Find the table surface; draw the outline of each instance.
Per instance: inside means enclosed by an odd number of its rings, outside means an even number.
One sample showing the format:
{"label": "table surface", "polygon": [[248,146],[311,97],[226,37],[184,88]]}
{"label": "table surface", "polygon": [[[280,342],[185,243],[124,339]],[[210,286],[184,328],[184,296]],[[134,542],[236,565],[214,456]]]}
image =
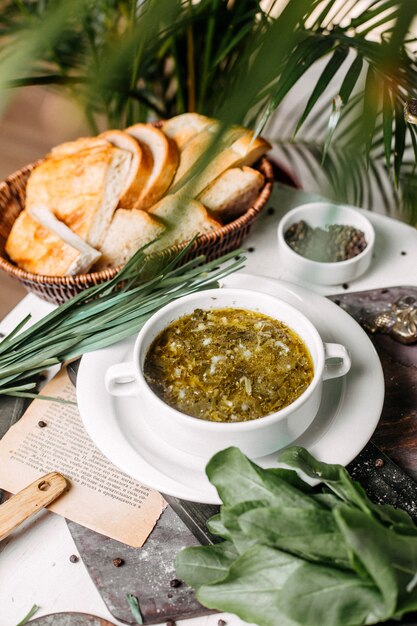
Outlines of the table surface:
{"label": "table surface", "polygon": [[[70,555],[76,553],[76,548],[64,520],[56,515],[43,511],[26,523],[0,544],[0,626],[12,626],[18,623],[34,603],[40,606],[37,616],[66,611],[79,611],[99,616],[121,626],[109,613],[81,561],[74,564],[69,561]],[[417,231],[399,221],[373,213],[366,213],[376,229],[375,256],[370,270],[362,277],[350,284],[346,290],[355,291],[401,285],[417,285]],[[290,272],[279,266],[276,240],[276,230],[280,215],[293,205],[316,199],[310,195],[281,189],[275,191],[268,206],[276,209],[273,214],[264,212],[245,245],[254,251],[248,252],[245,272],[291,281],[292,277]],[[7,332],[25,315],[30,311],[36,319],[42,316],[52,307],[30,294],[0,323],[0,332]],[[178,626],[215,626],[219,618],[218,614],[177,622]],[[325,295],[343,292],[343,286],[324,287],[311,284],[303,284],[315,292]],[[235,616],[224,615],[228,626],[237,626],[245,624]]]}

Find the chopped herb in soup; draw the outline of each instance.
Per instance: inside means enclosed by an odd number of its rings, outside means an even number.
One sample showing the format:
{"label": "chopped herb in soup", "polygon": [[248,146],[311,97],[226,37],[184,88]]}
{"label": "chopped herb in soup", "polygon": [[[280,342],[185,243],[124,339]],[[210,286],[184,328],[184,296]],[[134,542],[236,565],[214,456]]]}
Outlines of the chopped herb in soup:
{"label": "chopped herb in soup", "polygon": [[154,392],[169,405],[184,413],[203,419],[219,422],[231,422],[253,420],[282,409],[298,398],[309,385],[313,377],[313,365],[308,349],[298,335],[283,323],[263,314],[241,309],[227,308],[208,311],[198,309],[172,323],[160,333],[152,343],[145,359],[144,372],[146,380]]}

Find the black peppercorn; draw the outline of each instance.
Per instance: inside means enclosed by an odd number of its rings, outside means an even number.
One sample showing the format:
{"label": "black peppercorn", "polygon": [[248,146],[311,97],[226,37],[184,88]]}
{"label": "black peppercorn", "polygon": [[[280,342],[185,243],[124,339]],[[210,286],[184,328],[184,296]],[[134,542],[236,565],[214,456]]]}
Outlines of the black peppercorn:
{"label": "black peppercorn", "polygon": [[47,423],[45,421],[41,420],[38,422],[38,426],[41,428],[43,428],[47,426]]}
{"label": "black peppercorn", "polygon": [[76,555],[74,554],[70,556],[69,559],[71,563],[77,563],[79,561],[79,557]]}
{"label": "black peppercorn", "polygon": [[375,461],[375,467],[379,468],[384,466],[385,464],[384,460],[380,458],[377,458]]}
{"label": "black peppercorn", "polygon": [[176,626],[176,625],[175,621],[171,620],[169,620],[166,622],[166,626]]}
{"label": "black peppercorn", "polygon": [[217,626],[226,626],[227,622],[225,620],[221,619],[219,619],[217,624],[219,625]]}
{"label": "black peppercorn", "polygon": [[115,567],[119,567],[123,565],[124,564],[124,560],[121,558],[114,558],[112,561],[112,562]]}
{"label": "black peppercorn", "polygon": [[178,579],[175,578],[170,581],[170,587],[175,588],[177,588],[181,586],[182,585],[182,581]]}

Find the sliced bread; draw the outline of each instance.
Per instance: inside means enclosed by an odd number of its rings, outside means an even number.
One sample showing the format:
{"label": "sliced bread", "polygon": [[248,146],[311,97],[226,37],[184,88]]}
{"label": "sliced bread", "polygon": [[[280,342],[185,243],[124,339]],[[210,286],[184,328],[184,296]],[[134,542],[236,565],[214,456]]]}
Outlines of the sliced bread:
{"label": "sliced bread", "polygon": [[75,140],[63,143],[56,146],[52,148],[49,156],[54,156],[54,157],[70,155],[81,151],[82,150],[88,150],[102,146],[106,146],[106,141],[104,138],[96,137],[82,137]]}
{"label": "sliced bread", "polygon": [[255,201],[264,183],[264,177],[260,172],[249,167],[244,166],[243,168],[232,168],[224,172],[217,178],[199,195],[198,200],[219,219],[224,223],[229,222],[243,214]]}
{"label": "sliced bread", "polygon": [[[213,161],[232,145],[233,143],[248,131],[242,127],[232,127],[227,129],[219,136],[219,127],[218,123],[214,126],[209,126],[192,138],[186,145],[180,155],[180,162],[174,178],[170,192],[174,194],[178,191],[183,188],[192,180],[199,179],[203,177],[207,169]],[[209,151],[212,151],[209,162],[205,164],[204,172],[197,176],[195,172],[195,166],[198,166],[198,161],[203,159],[203,155],[207,155]],[[190,196],[196,195],[193,193],[186,194]],[[200,191],[210,183],[206,183]]]}
{"label": "sliced bread", "polygon": [[[171,193],[176,193],[180,192],[189,196],[197,196],[217,178],[222,173],[228,169],[234,167],[239,167],[245,165],[251,165],[270,149],[270,143],[259,137],[255,139],[251,131],[245,131],[243,134],[227,147],[222,150],[220,145],[215,156],[207,164],[201,173],[192,174],[193,158],[190,154],[189,162],[188,175],[186,169],[183,173],[183,178],[176,181],[171,189]],[[190,141],[183,153],[185,154],[194,141]]]}
{"label": "sliced bread", "polygon": [[26,190],[26,208],[30,214],[32,207],[43,204],[59,219],[91,246],[96,249],[104,239],[120,197],[126,185],[131,165],[131,153],[112,146],[106,141],[101,145],[69,154],[48,157],[34,169],[29,178]]}
{"label": "sliced bread", "polygon": [[15,221],[6,243],[6,251],[12,261],[26,271],[37,274],[51,276],[73,275],[86,272],[91,268],[100,255],[97,251],[92,249],[81,240],[75,236],[77,247],[68,244],[64,240],[51,230],[42,225],[30,216],[28,212],[23,210]]}
{"label": "sliced bread", "polygon": [[216,121],[205,116],[194,113],[186,113],[170,118],[162,123],[162,132],[175,141],[180,151],[184,149],[185,145],[196,135],[209,126],[217,123]]}
{"label": "sliced bread", "polygon": [[181,196],[174,196],[170,195],[163,198],[149,210],[149,214],[161,220],[166,227],[166,230],[155,245],[155,249],[159,250],[175,244],[190,240],[194,235],[199,234],[208,233],[222,226],[221,224],[210,216],[203,205],[199,201]]}
{"label": "sliced bread", "polygon": [[119,199],[119,206],[128,209],[133,208],[146,185],[153,168],[153,161],[152,154],[147,150],[142,148],[139,142],[130,135],[120,130],[109,130],[99,135],[99,138],[104,139],[117,148],[127,151],[132,155],[129,174],[125,183],[125,186]]}
{"label": "sliced bread", "polygon": [[135,124],[124,131],[139,141],[141,147],[149,150],[153,158],[153,168],[135,205],[137,209],[146,209],[156,203],[165,193],[173,180],[178,164],[178,149],[174,141],[165,135],[161,130],[146,124]]}
{"label": "sliced bread", "polygon": [[[113,219],[103,243],[100,248],[102,255],[94,269],[99,270],[110,267],[115,267],[125,264],[133,255],[138,249],[158,238],[165,230],[164,224],[145,211],[133,209],[129,210],[120,208],[116,210]],[[147,252],[152,252],[153,244],[147,248]]]}

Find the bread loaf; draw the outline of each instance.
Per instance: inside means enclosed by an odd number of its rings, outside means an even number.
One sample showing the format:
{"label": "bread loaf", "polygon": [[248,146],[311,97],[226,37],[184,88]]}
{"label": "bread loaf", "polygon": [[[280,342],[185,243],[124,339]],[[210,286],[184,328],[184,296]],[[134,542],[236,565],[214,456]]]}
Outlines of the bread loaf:
{"label": "bread loaf", "polygon": [[215,125],[216,121],[205,116],[194,113],[186,113],[174,117],[167,120],[162,123],[162,132],[175,141],[179,150],[182,151],[187,143],[195,136],[206,128]]}
{"label": "bread loaf", "polygon": [[82,150],[90,150],[94,148],[99,148],[106,145],[106,141],[104,138],[96,137],[82,137],[75,140],[59,144],[51,149],[51,152],[46,156],[61,157],[71,155],[81,151]]}
{"label": "bread loaf", "polygon": [[[116,267],[126,263],[138,249],[151,242],[161,235],[165,229],[163,223],[153,217],[148,213],[144,211],[134,209],[128,210],[120,208],[115,213],[113,219],[103,243],[100,249],[102,255],[94,269],[99,270],[110,267]],[[147,248],[148,253],[152,251],[153,244]]]}
{"label": "bread loaf", "polygon": [[[182,152],[179,166],[170,191],[173,195],[179,192],[195,198],[218,177],[221,173],[230,168],[246,165],[251,165],[270,149],[270,144],[261,137],[255,138],[253,132],[240,127],[233,127],[227,130],[218,140],[210,127],[188,142]],[[197,171],[198,167],[198,161],[202,161],[202,155],[213,149],[214,153],[201,172]]]}
{"label": "bread loaf", "polygon": [[160,130],[151,126],[144,124],[136,124],[126,129],[126,132],[137,140],[142,147],[146,149],[151,153],[153,160],[153,167],[141,193],[134,206],[138,209],[146,209],[154,204],[164,195],[173,180],[178,164],[178,150],[176,144]]}
{"label": "bread loaf", "polygon": [[[174,194],[181,190],[184,191],[188,184],[189,192],[185,191],[186,195],[192,196],[196,195],[211,182],[212,178],[206,182],[207,177],[206,173],[214,161],[224,153],[239,138],[248,131],[241,127],[232,127],[224,131],[222,135],[219,135],[219,126],[217,122],[215,126],[209,126],[192,138],[185,146],[180,155],[180,162],[170,189],[170,193]],[[205,164],[203,172],[197,175],[195,168],[199,161],[203,160],[205,154],[209,160]],[[196,190],[201,179],[203,186],[196,191]],[[230,166],[226,166],[215,177]],[[213,153],[208,158],[209,151]]]}
{"label": "bread loaf", "polygon": [[174,244],[181,243],[190,240],[194,235],[206,233],[210,232],[222,226],[218,221],[209,216],[204,206],[199,201],[179,195],[174,197],[170,195],[163,198],[149,210],[149,214],[161,220],[167,229],[155,245],[155,249],[159,250],[170,246]]}
{"label": "bread loaf", "polygon": [[73,242],[77,239],[78,249],[70,245],[52,231],[39,223],[29,215],[27,211],[22,211],[14,223],[6,243],[6,251],[12,261],[25,270],[32,273],[49,276],[73,275],[87,272],[101,255],[75,236]]}
{"label": "bread loaf", "polygon": [[260,172],[249,167],[244,166],[243,168],[232,168],[224,172],[217,178],[200,194],[198,198],[205,207],[214,215],[224,223],[229,222],[243,214],[255,201],[264,183],[264,177]]}
{"label": "bread loaf", "polygon": [[133,207],[142,193],[153,170],[153,159],[150,151],[141,147],[140,143],[127,133],[119,130],[110,130],[100,134],[98,137],[104,139],[117,148],[127,151],[131,154],[131,161],[129,173],[125,182],[125,186],[119,199],[119,206],[128,209]]}
{"label": "bread loaf", "polygon": [[84,149],[77,152],[54,155],[48,157],[32,171],[27,184],[26,193],[26,209],[31,214],[31,207],[42,203],[60,220],[66,224],[75,233],[94,248],[98,247],[104,238],[121,195],[126,186],[130,170],[132,157],[131,153],[113,146],[101,139],[99,144],[89,149]]}

